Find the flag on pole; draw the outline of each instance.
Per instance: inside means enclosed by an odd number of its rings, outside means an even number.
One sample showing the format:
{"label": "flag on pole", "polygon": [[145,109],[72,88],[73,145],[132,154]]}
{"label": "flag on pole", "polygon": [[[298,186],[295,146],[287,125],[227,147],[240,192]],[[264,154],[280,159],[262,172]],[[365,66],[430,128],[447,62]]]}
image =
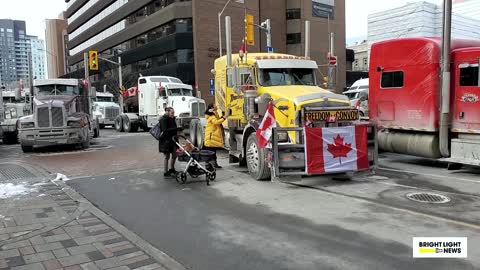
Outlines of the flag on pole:
{"label": "flag on pole", "polygon": [[264,148],[267,144],[271,137],[272,133],[272,129],[276,127],[276,123],[273,104],[270,102],[267,109],[266,113],[259,127],[256,132],[257,139],[259,144],[259,148]]}
{"label": "flag on pole", "polygon": [[358,126],[337,127],[329,128],[305,128],[305,150],[307,173],[311,174],[336,173],[352,171],[356,171],[369,168],[367,140],[367,126]]}

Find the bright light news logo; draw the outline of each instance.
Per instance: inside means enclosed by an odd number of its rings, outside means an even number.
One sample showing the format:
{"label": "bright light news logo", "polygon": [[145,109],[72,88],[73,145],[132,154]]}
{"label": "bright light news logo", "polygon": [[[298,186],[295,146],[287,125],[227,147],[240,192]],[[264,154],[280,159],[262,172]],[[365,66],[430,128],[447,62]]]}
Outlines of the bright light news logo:
{"label": "bright light news logo", "polygon": [[467,258],[467,237],[413,237],[413,257],[416,258]]}

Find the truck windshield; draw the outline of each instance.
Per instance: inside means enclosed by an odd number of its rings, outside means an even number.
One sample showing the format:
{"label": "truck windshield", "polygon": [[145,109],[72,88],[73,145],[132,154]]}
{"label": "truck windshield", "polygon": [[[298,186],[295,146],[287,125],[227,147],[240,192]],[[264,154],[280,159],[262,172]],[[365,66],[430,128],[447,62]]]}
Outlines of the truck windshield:
{"label": "truck windshield", "polygon": [[36,86],[38,92],[37,92],[39,96],[56,95],[61,95],[76,96],[80,94],[78,86],[64,85],[43,85],[41,86]]}
{"label": "truck windshield", "polygon": [[263,86],[273,86],[296,85],[307,85],[311,86],[315,85],[315,78],[313,69],[289,68],[277,68],[273,69],[259,69],[259,83]]}
{"label": "truck windshield", "polygon": [[181,88],[169,88],[168,91],[168,96],[193,96],[193,91],[191,89]]}
{"label": "truck windshield", "polygon": [[113,102],[113,97],[101,97],[97,96],[96,99],[97,102]]}

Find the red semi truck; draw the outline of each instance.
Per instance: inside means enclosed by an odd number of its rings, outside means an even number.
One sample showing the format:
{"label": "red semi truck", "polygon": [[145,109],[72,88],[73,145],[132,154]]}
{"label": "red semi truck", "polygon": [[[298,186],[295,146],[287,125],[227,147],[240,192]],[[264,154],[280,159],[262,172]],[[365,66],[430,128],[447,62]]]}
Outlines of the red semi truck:
{"label": "red semi truck", "polygon": [[[452,164],[461,164],[480,165],[480,82],[479,78],[480,40],[452,40],[450,44],[450,75],[442,76],[441,65],[442,43],[440,38],[403,38],[374,43],[371,48],[369,74],[369,118],[377,124],[379,129],[378,136],[379,148],[385,151],[446,160]],[[442,82],[451,87],[442,91]]]}

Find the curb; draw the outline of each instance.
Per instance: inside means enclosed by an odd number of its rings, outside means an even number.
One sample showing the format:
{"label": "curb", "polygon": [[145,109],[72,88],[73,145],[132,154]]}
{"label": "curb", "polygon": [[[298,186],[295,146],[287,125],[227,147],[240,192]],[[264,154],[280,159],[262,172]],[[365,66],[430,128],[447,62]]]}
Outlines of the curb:
{"label": "curb", "polygon": [[83,209],[90,212],[96,216],[106,224],[110,226],[115,230],[137,246],[145,252],[163,266],[167,269],[172,270],[187,270],[184,266],[163,252],[156,248],[133,232],[128,229],[105,213],[103,211],[96,207],[85,198],[66,184],[66,183],[60,180],[52,180],[53,183],[61,187],[64,191],[68,195],[74,200],[80,202],[85,208]]}

